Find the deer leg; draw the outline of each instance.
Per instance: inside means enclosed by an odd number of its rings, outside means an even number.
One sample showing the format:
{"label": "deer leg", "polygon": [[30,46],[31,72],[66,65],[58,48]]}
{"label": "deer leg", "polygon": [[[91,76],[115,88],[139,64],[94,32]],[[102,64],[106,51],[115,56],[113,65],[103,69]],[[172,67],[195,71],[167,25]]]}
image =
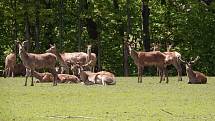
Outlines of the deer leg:
{"label": "deer leg", "polygon": [[26,75],[25,76],[26,78],[24,86],[27,86],[27,80],[30,72],[28,71],[30,70],[26,68]]}
{"label": "deer leg", "polygon": [[5,79],[7,76],[7,68],[6,68],[3,73]]}
{"label": "deer leg", "polygon": [[140,68],[139,66],[139,83],[142,83],[142,71],[143,71],[141,66]]}
{"label": "deer leg", "polygon": [[174,66],[176,68],[178,75],[178,81],[182,81],[182,69],[180,63],[175,63]]}
{"label": "deer leg", "polygon": [[34,86],[33,79],[33,71],[35,71],[31,69],[31,75],[32,81],[31,82],[31,86]]}
{"label": "deer leg", "polygon": [[166,68],[165,66],[164,71],[165,75],[164,80],[166,76],[166,83],[170,82],[169,81],[168,76],[168,72]]}
{"label": "deer leg", "polygon": [[162,70],[159,66],[160,76],[160,82],[158,83],[161,83],[163,79],[163,68]]}
{"label": "deer leg", "polygon": [[10,77],[11,69],[10,67],[8,70],[7,77]]}
{"label": "deer leg", "polygon": [[51,72],[54,77],[53,84],[53,86],[57,86],[57,73],[55,69],[53,68],[49,70],[51,71]]}

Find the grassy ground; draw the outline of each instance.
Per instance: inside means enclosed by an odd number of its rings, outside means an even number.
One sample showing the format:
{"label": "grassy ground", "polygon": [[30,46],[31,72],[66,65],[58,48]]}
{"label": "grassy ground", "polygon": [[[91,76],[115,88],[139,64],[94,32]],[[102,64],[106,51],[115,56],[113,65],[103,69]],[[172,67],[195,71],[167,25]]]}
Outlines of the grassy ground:
{"label": "grassy ground", "polygon": [[[143,84],[137,84],[137,77],[130,77],[126,78],[122,77],[117,77],[117,85],[104,87],[102,86],[87,86],[79,84],[60,84],[54,88],[51,83],[47,84],[37,84],[33,87],[29,86],[24,87],[24,78],[9,78],[5,79],[0,77],[0,121],[75,121],[84,121],[82,120],[91,121],[124,121],[128,120],[133,121],[204,121],[215,121],[215,78],[212,77],[208,78],[208,84],[204,85],[188,85],[185,81],[181,82],[177,82],[177,77],[170,77],[169,85],[164,82],[160,84],[158,77],[144,77]],[[186,76],[182,79],[186,80]],[[28,84],[30,85],[30,79]]]}

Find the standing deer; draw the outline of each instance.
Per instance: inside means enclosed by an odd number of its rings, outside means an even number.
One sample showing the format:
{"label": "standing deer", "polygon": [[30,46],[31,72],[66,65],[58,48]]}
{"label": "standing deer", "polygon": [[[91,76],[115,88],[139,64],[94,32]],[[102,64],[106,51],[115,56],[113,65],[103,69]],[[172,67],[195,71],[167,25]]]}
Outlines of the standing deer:
{"label": "standing deer", "polygon": [[166,70],[166,64],[168,60],[166,60],[166,58],[165,54],[164,54],[159,51],[143,52],[142,51],[138,52],[132,49],[129,43],[126,43],[127,47],[128,45],[129,53],[130,55],[136,65],[138,69],[138,83],[142,83],[142,71],[144,68],[144,66],[157,66],[159,69],[161,75],[160,76],[160,83],[161,83],[163,79],[163,76],[164,74],[167,79],[166,78],[166,82],[167,84],[169,80],[168,79],[168,74]]}
{"label": "standing deer", "polygon": [[[93,69],[90,71],[94,71],[94,68],[96,64],[96,55],[93,53],[91,53],[91,46],[88,47],[87,52],[88,53],[81,52],[65,53],[59,53],[55,45],[50,45],[51,47],[45,52],[49,52],[55,54],[62,65],[65,65],[67,67],[71,66],[71,70],[73,70],[73,75],[76,70],[75,67],[73,67],[77,62],[83,65],[86,65],[84,64],[89,63],[88,65]],[[63,73],[64,69],[60,72]]]}
{"label": "standing deer", "polygon": [[57,63],[57,57],[53,54],[51,53],[37,54],[25,52],[27,51],[25,50],[23,45],[27,42],[25,40],[22,44],[22,46],[18,41],[19,49],[19,55],[23,63],[23,64],[26,68],[26,80],[24,86],[27,86],[27,80],[29,75],[31,75],[32,79],[31,86],[34,86],[33,79],[33,71],[34,73],[35,69],[39,69],[44,68],[50,69],[50,73],[51,72],[53,76],[54,74],[53,86],[56,86],[57,84],[57,73],[55,69],[56,61]]}
{"label": "standing deer", "polygon": [[[165,64],[169,65],[173,65],[176,69],[178,74],[178,81],[182,81],[182,71],[181,64],[179,58],[181,58],[181,54],[175,51],[170,51],[173,45],[172,44],[167,47],[167,51],[166,52],[162,52],[165,54],[168,61],[169,62]],[[154,50],[156,49],[156,50],[160,48],[160,45],[158,44],[153,44],[154,48],[153,46]]]}
{"label": "standing deer", "polygon": [[183,60],[180,58],[179,58],[182,63],[186,65],[186,72],[189,79],[188,82],[188,84],[206,84],[207,82],[207,77],[202,73],[197,71],[193,71],[192,68],[192,64],[193,64],[201,57],[197,56],[192,62],[192,60],[188,61],[189,62]]}
{"label": "standing deer", "polygon": [[3,72],[4,74],[3,73],[4,77],[4,78],[9,77],[11,75],[13,78],[14,76],[14,69],[16,62],[16,54],[14,53],[10,53],[10,54],[6,56],[5,63],[5,68]]}

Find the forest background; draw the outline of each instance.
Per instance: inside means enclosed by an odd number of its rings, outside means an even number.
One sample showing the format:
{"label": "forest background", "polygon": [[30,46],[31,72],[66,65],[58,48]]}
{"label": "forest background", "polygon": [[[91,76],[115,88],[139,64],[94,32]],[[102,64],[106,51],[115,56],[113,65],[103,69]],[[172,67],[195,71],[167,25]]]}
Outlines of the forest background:
{"label": "forest background", "polygon": [[[188,59],[191,57],[201,56],[199,62],[194,66],[194,70],[198,70],[203,72],[209,76],[215,76],[215,2],[211,0],[141,0],[57,0],[0,0],[0,70],[4,70],[4,62],[6,55],[13,51],[18,52],[17,48],[15,45],[15,40],[27,40],[28,42],[27,51],[37,53],[42,53],[49,48],[49,44],[56,44],[60,52],[71,52],[82,51],[86,52],[86,47],[88,44],[92,44],[92,52],[97,54],[98,61],[97,70],[108,70],[114,73],[118,76],[126,76],[136,74],[136,67],[128,54],[128,50],[124,44],[125,41],[131,41],[135,43],[135,50],[150,51],[151,43],[161,43],[161,51],[166,51],[167,44],[173,44],[173,51],[179,51],[184,59]],[[153,75],[155,69],[148,69],[147,74]],[[175,73],[175,69],[171,69],[169,73]],[[17,63],[20,63],[20,59],[17,57]]]}

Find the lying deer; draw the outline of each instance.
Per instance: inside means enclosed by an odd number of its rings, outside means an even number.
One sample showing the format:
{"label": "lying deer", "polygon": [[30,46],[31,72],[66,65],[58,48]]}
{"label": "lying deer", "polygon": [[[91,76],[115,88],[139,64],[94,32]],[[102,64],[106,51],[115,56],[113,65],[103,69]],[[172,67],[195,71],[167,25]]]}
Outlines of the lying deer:
{"label": "lying deer", "polygon": [[14,69],[16,62],[16,54],[14,53],[10,53],[10,54],[6,56],[5,63],[5,68],[3,72],[4,78],[9,77],[11,75],[13,78],[14,76]]}
{"label": "lying deer", "polygon": [[54,74],[53,86],[56,86],[57,84],[57,80],[56,82],[57,77],[57,73],[55,69],[55,66],[57,62],[57,58],[54,54],[50,53],[45,53],[41,54],[29,53],[25,51],[27,50],[25,50],[23,45],[25,45],[26,41],[25,41],[21,44],[18,42],[17,42],[19,46],[19,55],[23,63],[23,64],[26,68],[26,80],[24,86],[27,86],[27,80],[30,75],[31,75],[32,79],[31,86],[34,86],[33,79],[33,73],[35,70],[36,69],[46,68],[51,70],[49,71],[51,72],[53,76]]}
{"label": "lying deer", "polygon": [[160,76],[160,83],[161,83],[163,79],[163,75],[165,75],[165,77],[167,78],[166,81],[167,84],[169,80],[168,79],[168,74],[166,70],[166,65],[167,61],[166,59],[166,55],[162,53],[159,51],[144,52],[140,51],[138,52],[132,49],[129,43],[126,43],[127,47],[128,45],[129,53],[130,55],[136,65],[138,69],[138,83],[142,83],[142,70],[143,70],[145,66],[157,66],[159,69],[161,75]]}
{"label": "lying deer", "polygon": [[[89,61],[91,62],[87,65],[90,66],[92,72],[93,70],[94,72],[94,68],[96,64],[96,55],[93,53],[91,53],[91,46],[88,46],[87,53],[81,52],[65,53],[59,53],[55,45],[50,45],[51,47],[45,52],[49,52],[52,53],[56,55],[62,66],[63,65],[67,67],[71,66],[71,70],[74,69],[73,72],[74,75],[75,68],[72,66],[75,65],[77,62],[83,65],[89,62]],[[64,69],[62,69],[61,73],[63,73]]]}
{"label": "lying deer", "polygon": [[81,81],[83,81],[84,84],[89,85],[97,84],[106,85],[115,85],[116,83],[116,82],[114,74],[111,73],[106,71],[102,71],[95,73],[88,71],[84,71],[82,66],[78,65],[79,73]]}
{"label": "lying deer", "polygon": [[188,84],[206,84],[207,82],[207,77],[202,73],[197,71],[193,71],[192,68],[192,64],[193,64],[201,57],[197,56],[192,62],[192,60],[187,62],[188,61],[185,61],[180,58],[179,58],[182,63],[186,65],[186,72],[189,79],[188,82]]}
{"label": "lying deer", "polygon": [[[42,82],[52,82],[54,79],[53,75],[50,73],[45,72],[47,73],[41,73],[34,71],[33,74],[34,77],[38,79],[38,81],[36,81],[37,83]],[[80,81],[76,76],[67,74],[58,74],[58,78],[57,76],[59,83],[79,83]]]}

